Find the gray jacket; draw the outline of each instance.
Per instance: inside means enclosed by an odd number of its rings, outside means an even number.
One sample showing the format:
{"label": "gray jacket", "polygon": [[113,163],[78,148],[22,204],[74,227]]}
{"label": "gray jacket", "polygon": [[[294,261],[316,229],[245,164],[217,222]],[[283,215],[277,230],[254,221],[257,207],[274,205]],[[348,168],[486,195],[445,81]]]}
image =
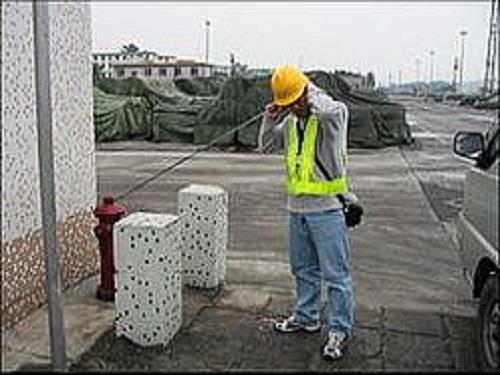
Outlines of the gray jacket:
{"label": "gray jacket", "polygon": [[[325,180],[329,178],[341,176],[345,171],[344,159],[342,155],[347,155],[347,141],[348,107],[342,102],[333,100],[329,95],[310,82],[308,88],[308,101],[311,106],[311,113],[317,116],[319,120],[319,130],[316,145],[316,155],[328,176],[324,175],[316,162],[314,170],[315,178],[319,180]],[[326,196],[304,195],[295,196],[289,195],[287,207],[290,212],[318,212],[342,208],[341,204],[336,196]],[[285,114],[275,121],[265,116],[263,126],[272,128],[275,147],[281,150],[286,150],[288,145],[288,124],[291,124],[291,114]],[[355,195],[351,193],[343,194],[347,200],[356,201]],[[306,126],[300,118],[297,125],[302,128]]]}

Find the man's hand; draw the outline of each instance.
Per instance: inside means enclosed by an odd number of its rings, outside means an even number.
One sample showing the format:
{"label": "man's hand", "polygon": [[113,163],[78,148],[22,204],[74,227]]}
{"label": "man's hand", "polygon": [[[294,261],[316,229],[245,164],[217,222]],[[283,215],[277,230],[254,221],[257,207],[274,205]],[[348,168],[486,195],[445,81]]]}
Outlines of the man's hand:
{"label": "man's hand", "polygon": [[272,120],[274,121],[278,118],[279,118],[281,114],[285,111],[285,107],[277,105],[273,103],[271,103],[266,105],[266,116]]}

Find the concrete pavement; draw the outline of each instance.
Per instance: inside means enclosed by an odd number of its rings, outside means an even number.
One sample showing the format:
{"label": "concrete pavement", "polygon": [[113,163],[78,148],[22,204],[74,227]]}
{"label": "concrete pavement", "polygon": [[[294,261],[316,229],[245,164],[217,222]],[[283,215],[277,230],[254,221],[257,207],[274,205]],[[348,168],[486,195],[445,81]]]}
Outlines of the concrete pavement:
{"label": "concrete pavement", "polygon": [[[271,324],[274,318],[289,314],[293,298],[293,282],[288,267],[284,181],[281,156],[275,155],[205,153],[161,177],[127,199],[130,212],[141,211],[176,213],[177,192],[189,183],[222,185],[230,194],[229,240],[226,284],[219,290],[183,289],[183,327],[167,347],[140,348],[124,339],[114,337],[112,325],[114,304],[95,301],[96,279],[87,281],[87,286],[66,299],[65,311],[69,353],[72,360],[72,370],[113,370],[166,371],[219,370],[313,371],[336,370],[437,370],[476,369],[472,328],[475,313],[452,241],[428,202],[400,149],[390,148],[384,150],[351,150],[349,160],[352,187],[363,203],[366,211],[364,225],[352,231],[352,269],[355,286],[357,331],[347,357],[332,364],[321,360],[319,351],[326,334],[284,336],[272,331]],[[165,166],[183,154],[167,152],[110,152],[98,152],[98,189],[101,194],[121,194],[136,182]],[[47,362],[47,335],[42,328],[47,319],[42,310],[5,335],[7,351],[3,363],[7,369],[19,368],[28,369]]]}

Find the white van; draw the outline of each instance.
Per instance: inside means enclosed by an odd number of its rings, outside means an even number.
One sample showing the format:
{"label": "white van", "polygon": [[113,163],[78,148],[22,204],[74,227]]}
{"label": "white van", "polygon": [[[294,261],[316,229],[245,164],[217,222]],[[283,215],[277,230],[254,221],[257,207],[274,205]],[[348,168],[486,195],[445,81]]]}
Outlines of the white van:
{"label": "white van", "polygon": [[474,164],[466,174],[464,190],[464,198],[463,207],[457,222],[457,240],[466,278],[471,286],[472,297],[478,299],[477,336],[479,349],[480,365],[484,368],[499,368],[500,314],[500,291],[498,215],[499,193],[499,168],[500,158],[499,154],[500,132],[496,123],[484,134],[475,132],[461,131],[454,135],[454,152],[458,155],[474,161]]}

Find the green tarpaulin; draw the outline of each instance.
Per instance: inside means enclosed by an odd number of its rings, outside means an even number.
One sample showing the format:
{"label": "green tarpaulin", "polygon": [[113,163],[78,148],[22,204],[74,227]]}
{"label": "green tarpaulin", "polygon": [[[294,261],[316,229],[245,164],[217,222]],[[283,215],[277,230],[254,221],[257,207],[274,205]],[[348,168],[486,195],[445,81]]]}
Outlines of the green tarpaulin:
{"label": "green tarpaulin", "polygon": [[[125,134],[129,134],[130,125],[126,117],[120,114],[125,111],[123,107],[130,98],[141,102],[141,108],[137,107],[137,114],[144,122],[140,127],[140,135],[145,139],[157,142],[193,142],[194,127],[197,122],[197,117],[200,110],[213,101],[214,96],[194,96],[186,94],[178,88],[173,80],[167,79],[148,79],[131,77],[127,79],[105,79],[97,81],[96,85],[99,92],[117,99],[116,103],[110,104],[101,93],[94,97],[95,107],[100,108],[101,113],[105,107],[114,116],[102,117],[99,111],[93,113],[96,123],[96,140],[101,141],[119,140],[126,139]],[[97,136],[97,127],[108,129],[108,135],[116,134],[114,138],[109,136],[104,139]]]}
{"label": "green tarpaulin", "polygon": [[[96,140],[100,142],[140,138],[158,142],[180,142],[206,144],[264,110],[265,104],[272,100],[269,84],[270,75],[256,77],[236,76],[228,79],[219,77],[177,80],[136,78],[120,79],[104,79],[96,82],[94,93],[94,116],[96,132]],[[313,71],[307,73],[311,80],[335,99],[345,102],[350,110],[348,138],[348,146],[362,148],[378,148],[411,142],[411,134],[405,119],[405,108],[401,105],[388,101],[387,97],[376,92],[357,91],[346,82],[340,74],[321,71]],[[270,144],[269,139],[259,138],[260,130],[260,123],[256,123],[219,140],[215,145],[222,146],[234,146],[252,149],[264,144]]]}
{"label": "green tarpaulin", "polygon": [[[402,105],[388,101],[385,97],[377,93],[363,92],[352,89],[349,85],[339,74],[320,71],[315,71],[306,73],[315,84],[323,89],[335,99],[345,102],[350,110],[348,134],[348,147],[375,148],[410,143],[411,139],[409,127],[405,120],[405,109]],[[199,122],[195,129],[194,139],[195,143],[204,144],[235,127],[244,121],[264,110],[265,104],[270,102],[272,97],[269,85],[270,75],[258,78],[248,78],[240,76],[232,78],[226,82],[216,102],[200,111]],[[219,145],[237,145],[250,148],[256,148],[260,143],[258,138],[259,130],[258,126],[251,126],[221,140]],[[269,144],[269,139],[264,139],[263,144]]]}
{"label": "green tarpaulin", "polygon": [[105,93],[98,88],[94,86],[93,95],[93,112],[95,132],[95,138],[97,142],[103,142],[115,140],[125,140],[137,138],[147,138],[150,127],[151,121],[150,113],[147,101],[143,97],[137,96],[131,96],[113,95]]}

